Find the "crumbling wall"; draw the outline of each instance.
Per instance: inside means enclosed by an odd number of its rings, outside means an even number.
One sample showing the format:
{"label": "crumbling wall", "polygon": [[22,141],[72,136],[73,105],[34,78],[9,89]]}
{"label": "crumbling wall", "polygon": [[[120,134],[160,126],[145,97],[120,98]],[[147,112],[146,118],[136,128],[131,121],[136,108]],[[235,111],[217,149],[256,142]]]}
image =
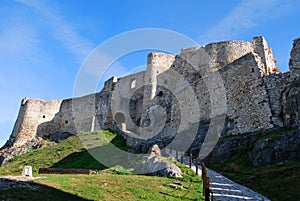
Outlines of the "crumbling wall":
{"label": "crumbling wall", "polygon": [[264,82],[268,93],[270,104],[269,103],[272,113],[272,122],[276,127],[295,128],[300,128],[300,79],[298,76],[294,76],[290,71],[285,73],[275,74],[264,77]]}
{"label": "crumbling wall", "polygon": [[[180,111],[183,102],[187,105],[191,104],[191,97],[195,96],[198,103],[200,117],[197,123],[200,124],[197,137],[199,142],[202,141],[208,129],[211,117],[211,99],[209,91],[207,87],[207,80],[203,79],[207,74],[216,72],[218,69],[225,84],[228,106],[226,113],[227,114],[223,135],[236,134],[272,128],[271,113],[267,92],[263,83],[263,76],[274,73],[276,66],[272,53],[263,37],[254,37],[253,42],[233,41],[228,41],[209,44],[204,47],[196,47],[183,49],[180,55],[173,55],[161,53],[150,53],[148,57],[147,69],[144,73],[144,77],[140,79],[141,83],[145,85],[142,89],[127,90],[128,82],[137,77],[142,77],[142,75],[134,75],[123,78],[118,83],[118,87],[115,93],[123,93],[122,98],[127,96],[123,94],[131,94],[131,98],[129,97],[121,101],[123,109],[131,100],[130,108],[126,111],[136,111],[130,114],[124,113],[126,117],[130,116],[130,122],[126,121],[126,129],[146,136],[141,130],[146,120],[149,109],[155,105],[163,106],[167,114],[166,119],[161,119],[165,125],[154,138],[161,139],[170,139],[178,133],[178,128],[182,120],[190,118],[192,114],[187,117],[183,117]],[[187,87],[182,89],[182,83],[179,79],[183,77],[194,91],[189,94],[186,93]],[[198,60],[196,66],[194,66],[195,62],[191,62],[191,58]],[[183,97],[182,102],[178,101],[178,97]],[[174,71],[177,78],[174,79]],[[269,64],[269,68],[265,67]]]}
{"label": "crumbling wall", "polygon": [[36,136],[38,129],[39,125],[52,120],[59,111],[60,107],[62,101],[56,100],[58,101],[46,101],[35,99],[30,99],[26,98],[22,100],[22,101],[18,117],[8,143],[8,146],[13,146],[11,145],[19,146],[32,139]]}
{"label": "crumbling wall", "polygon": [[35,99],[30,99],[26,98],[22,100],[20,109],[13,131],[5,147],[20,146],[36,137],[40,137],[45,139],[49,138],[53,135],[63,135],[64,133],[73,134],[102,129],[113,128],[112,117],[110,110],[111,90],[112,92],[115,79],[112,78],[106,82],[102,91],[98,93],[71,99],[47,101]]}
{"label": "crumbling wall", "polygon": [[241,41],[223,41],[225,42],[221,42],[213,43],[209,44],[204,47],[205,52],[209,55],[211,62],[216,64],[220,68],[230,63],[239,58],[252,51],[253,47],[251,42]]}
{"label": "crumbling wall", "polygon": [[[252,53],[249,53],[222,67],[218,72],[222,79],[222,83],[225,87],[226,99],[218,100],[226,102],[226,112],[227,120],[225,125],[226,135],[242,133],[271,128],[273,126],[270,122],[271,114],[267,92],[263,84],[262,76],[260,70],[260,58]],[[188,80],[195,91],[198,100],[200,112],[200,125],[203,124],[203,127],[208,126],[211,116],[211,102],[212,98],[207,86],[208,86],[209,82],[215,82],[218,80],[211,80],[207,79],[197,72],[197,70],[191,66],[192,62],[187,55],[182,58],[178,58],[174,64],[174,69],[182,75]],[[200,129],[201,132],[206,129]],[[194,54],[190,52],[187,54]]]}
{"label": "crumbling wall", "polygon": [[291,53],[291,55],[289,63],[289,67],[292,75],[299,76],[300,74],[300,38],[296,39],[295,39],[293,43],[293,47]]}
{"label": "crumbling wall", "polygon": [[[193,57],[200,48],[192,48],[186,49],[180,55],[176,57],[170,69],[168,69],[170,65],[168,62],[160,63],[160,66],[165,66],[167,70],[157,75],[157,84],[156,93],[152,101],[152,105],[158,105],[163,106],[167,114],[164,128],[155,136],[159,139],[170,139],[178,134],[187,135],[183,130],[179,131],[179,126],[184,120],[193,118],[196,115],[192,112],[199,112],[199,120],[190,122],[191,125],[196,122],[199,127],[197,133],[196,140],[198,144],[202,142],[208,129],[212,115],[221,115],[219,114],[212,114],[211,108],[212,98],[207,86],[211,82],[215,82],[215,80],[210,80],[206,77],[211,73],[210,71],[205,73],[199,68],[205,68],[205,62],[201,61],[198,67],[193,66],[195,62]],[[226,96],[216,101],[227,102],[225,110],[226,120],[223,135],[239,134],[261,130],[266,130],[273,127],[271,120],[272,115],[269,105],[269,98],[263,80],[261,72],[262,60],[257,54],[251,52],[222,67],[218,72],[222,79],[222,83],[225,88]],[[182,107],[191,108],[187,117],[182,112]],[[198,107],[194,106],[193,98],[197,100]],[[181,79],[184,79],[187,84],[185,87]],[[189,87],[193,90],[187,93]],[[203,52],[200,51],[200,57]],[[160,53],[162,58],[164,54]],[[150,140],[154,141],[154,138]]]}
{"label": "crumbling wall", "polygon": [[[204,134],[207,130],[211,119],[212,98],[207,86],[209,75],[217,73],[221,76],[227,95],[215,103],[222,104],[222,101],[226,102],[226,120],[223,135],[236,134],[266,129],[273,127],[290,126],[294,127],[299,125],[299,118],[300,98],[298,89],[299,81],[288,73],[284,74],[272,74],[277,72],[276,63],[271,50],[263,37],[254,37],[253,42],[235,41],[227,41],[209,44],[203,47],[197,47],[182,49],[181,55],[173,55],[155,52],[148,55],[147,70],[118,79],[114,77],[106,82],[101,92],[77,98],[68,99],[61,101],[46,101],[31,99],[24,99],[15,126],[8,145],[20,145],[36,136],[48,137],[55,133],[68,133],[73,134],[81,132],[102,129],[124,130],[133,133],[137,133],[143,137],[152,136],[157,139],[170,139],[176,135],[182,120],[186,120],[186,124],[194,125],[197,121],[189,118],[196,116],[194,113],[200,113],[197,122],[200,126],[198,130],[199,143],[203,138]],[[291,74],[297,77],[300,60],[300,39],[296,39],[292,50],[290,64]],[[156,125],[151,124],[154,117],[158,117],[164,113],[166,113]],[[191,114],[182,113],[182,106],[189,110]],[[197,110],[193,110],[195,103],[199,106]],[[214,91],[219,90],[220,86],[216,85]],[[194,96],[196,102],[191,101]]]}
{"label": "crumbling wall", "polygon": [[110,129],[115,130],[115,124],[111,122],[113,122],[113,114],[111,109],[112,93],[114,90],[116,86],[117,81],[117,77],[114,76],[105,82],[104,86],[100,93],[96,93],[95,96],[95,120],[93,128],[93,130],[106,129]]}
{"label": "crumbling wall", "polygon": [[279,71],[276,65],[276,61],[273,55],[271,48],[268,47],[268,43],[266,42],[265,38],[261,36],[256,36],[258,37],[254,37],[252,42],[242,41],[227,41],[212,43],[207,45],[203,47],[198,47],[186,48],[182,49],[181,56],[186,55],[184,56],[190,55],[200,49],[198,48],[203,48],[202,55],[199,55],[199,59],[203,60],[202,63],[206,64],[210,63],[209,69],[206,70],[209,72],[213,72],[220,69],[226,65],[247,54],[251,52],[258,55],[258,57],[261,61],[260,69],[263,76],[279,72]]}
{"label": "crumbling wall", "polygon": [[274,74],[266,76],[263,78],[266,89],[268,93],[269,99],[269,103],[272,114],[272,123],[277,127],[283,127],[284,125],[284,121],[283,106],[284,108],[283,101],[283,93],[290,77],[290,73],[288,72],[286,73]]}
{"label": "crumbling wall", "polygon": [[175,55],[159,53],[160,52],[153,52],[148,55],[147,64],[147,68],[145,72],[145,77],[144,84],[149,86],[151,91],[147,90],[146,89],[144,96],[147,100],[146,99],[144,100],[145,104],[145,107],[147,107],[147,103],[148,99],[153,99],[156,93],[157,81],[157,76],[162,73],[166,71],[170,68],[173,63],[175,59]]}
{"label": "crumbling wall", "polygon": [[232,130],[228,130],[228,134],[237,134],[272,128],[273,126],[270,121],[271,117],[271,111],[269,105],[269,100],[266,89],[265,89],[259,67],[259,58],[255,57],[252,53],[250,53],[242,57],[229,64],[220,70],[221,77],[223,78],[226,90],[227,102],[227,113],[228,119],[232,120],[233,125]]}
{"label": "crumbling wall", "polygon": [[294,42],[289,63],[290,71],[285,73],[273,74],[264,77],[264,83],[268,93],[271,111],[272,111],[272,123],[277,127],[296,128],[300,128],[300,115],[299,117],[300,109],[300,89],[299,91],[300,83],[299,71],[300,63],[300,39],[296,39]]}
{"label": "crumbling wall", "polygon": [[262,74],[265,75],[269,75],[274,73],[278,73],[279,71],[276,65],[276,61],[273,55],[272,49],[268,47],[268,44],[264,37],[260,36],[258,36],[253,38],[253,53],[257,54],[261,60],[262,64],[263,62],[263,66],[261,69]]}
{"label": "crumbling wall", "polygon": [[112,96],[111,105],[108,107],[111,107],[113,116],[120,129],[125,131],[127,130],[138,134],[138,127],[137,125],[141,118],[143,111],[144,88],[145,84],[145,72],[140,72],[135,74],[130,75],[120,78],[116,84]]}

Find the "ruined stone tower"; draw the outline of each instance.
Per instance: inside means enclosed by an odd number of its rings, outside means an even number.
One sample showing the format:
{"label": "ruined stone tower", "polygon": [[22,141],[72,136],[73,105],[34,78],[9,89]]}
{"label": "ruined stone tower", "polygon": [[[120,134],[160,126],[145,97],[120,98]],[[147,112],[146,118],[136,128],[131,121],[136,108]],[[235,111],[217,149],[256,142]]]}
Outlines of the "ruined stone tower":
{"label": "ruined stone tower", "polygon": [[[299,112],[300,40],[296,39],[291,53],[290,66],[290,72],[279,73],[273,54],[266,41],[262,36],[253,37],[253,42],[239,41],[228,41],[212,43],[205,46],[182,49],[180,55],[173,55],[156,52],[148,54],[147,70],[120,78],[113,77],[106,82],[101,92],[83,97],[63,100],[47,101],[26,98],[22,100],[19,114],[12,133],[5,147],[19,146],[37,137],[45,138],[62,133],[76,134],[85,131],[91,131],[101,129],[113,129],[124,134],[128,144],[133,146],[145,143],[158,141],[168,143],[177,135],[183,135],[192,127],[196,129],[195,144],[201,144],[204,139],[212,118],[224,116],[222,135],[233,135],[278,127],[299,127]],[[209,80],[217,77],[222,80],[221,84],[210,83]],[[216,97],[211,94],[219,94],[225,92],[225,94]]]}

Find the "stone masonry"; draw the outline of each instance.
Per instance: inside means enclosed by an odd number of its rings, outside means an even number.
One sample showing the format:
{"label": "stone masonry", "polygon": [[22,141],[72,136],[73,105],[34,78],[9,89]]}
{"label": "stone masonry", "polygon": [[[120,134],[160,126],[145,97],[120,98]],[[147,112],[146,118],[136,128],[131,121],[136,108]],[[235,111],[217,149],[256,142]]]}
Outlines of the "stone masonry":
{"label": "stone masonry", "polygon": [[[237,41],[228,41],[212,43],[205,46],[182,49],[180,55],[173,55],[155,52],[148,54],[147,70],[120,78],[113,77],[105,82],[104,87],[100,92],[82,97],[63,100],[47,101],[26,98],[22,100],[19,114],[12,133],[4,148],[21,146],[37,136],[44,139],[49,139],[52,135],[71,134],[102,129],[110,129],[115,130],[122,134],[127,140],[128,145],[135,146],[142,146],[148,143],[165,145],[171,142],[176,136],[180,139],[173,143],[184,143],[185,139],[190,138],[194,141],[193,146],[199,146],[203,143],[210,124],[216,118],[224,118],[225,122],[222,129],[222,136],[239,134],[279,127],[300,128],[300,98],[299,94],[300,58],[300,39],[296,39],[291,52],[290,71],[285,73],[279,73],[272,51],[263,37],[253,37],[253,42]],[[194,132],[196,136],[188,136]]]}

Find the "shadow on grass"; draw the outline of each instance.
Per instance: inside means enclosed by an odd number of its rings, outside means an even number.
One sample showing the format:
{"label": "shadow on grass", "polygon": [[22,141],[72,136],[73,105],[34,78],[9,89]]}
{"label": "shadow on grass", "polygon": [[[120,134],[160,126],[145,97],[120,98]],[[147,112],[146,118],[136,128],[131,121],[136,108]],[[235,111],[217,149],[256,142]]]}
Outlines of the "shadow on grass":
{"label": "shadow on grass", "polygon": [[[124,162],[126,160],[127,162],[127,157],[123,157],[127,154],[127,151],[131,148],[127,146],[126,147],[126,143],[123,137],[118,135],[111,140],[110,142],[103,145],[103,141],[93,135],[94,139],[89,139],[90,142],[86,144],[86,149],[80,152],[76,152],[69,155],[53,165],[51,168],[82,169],[91,169],[102,170],[107,169],[107,166],[112,167],[120,164],[120,161]],[[122,155],[117,154],[115,150],[120,150],[124,151]]]}
{"label": "shadow on grass", "polygon": [[18,181],[6,180],[4,181],[0,181],[0,200],[12,200],[16,201],[20,200],[24,201],[41,201],[39,200],[51,201],[55,200],[56,201],[60,201],[60,200],[64,201],[68,200],[73,201],[86,201],[88,200],[77,196],[45,185],[39,184],[32,182],[26,182]]}

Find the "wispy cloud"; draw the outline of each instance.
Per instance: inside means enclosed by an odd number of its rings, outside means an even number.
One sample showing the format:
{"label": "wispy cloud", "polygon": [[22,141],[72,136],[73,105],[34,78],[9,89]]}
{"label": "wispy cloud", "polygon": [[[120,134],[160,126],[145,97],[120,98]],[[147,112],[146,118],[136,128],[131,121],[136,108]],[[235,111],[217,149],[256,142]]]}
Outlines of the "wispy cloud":
{"label": "wispy cloud", "polygon": [[[73,53],[76,57],[78,62],[81,64],[84,60],[91,52],[95,46],[87,39],[81,36],[74,28],[70,23],[63,19],[63,17],[55,6],[48,4],[44,1],[36,0],[16,0],[19,2],[26,5],[31,7],[39,11],[47,20],[53,31],[55,38],[60,41],[69,52]],[[113,61],[112,57],[105,53],[96,51],[97,55],[96,61],[93,60],[89,63],[93,62],[90,67],[85,69],[89,75],[95,76],[104,74],[111,75],[111,73],[104,72],[103,68],[107,66],[108,62],[106,61]],[[121,65],[120,62],[116,62],[115,68],[116,68],[115,72],[118,77],[122,73],[126,72],[126,68]],[[103,73],[99,73],[100,70]]]}
{"label": "wispy cloud", "polygon": [[[45,97],[44,91],[47,91],[47,94],[55,93],[50,91],[52,84],[44,81],[48,78],[43,73],[55,71],[53,67],[52,54],[44,51],[43,44],[44,38],[40,38],[43,34],[41,28],[45,27],[50,30],[50,35],[62,44],[62,48],[74,55],[75,60],[80,64],[93,48],[92,42],[80,36],[75,30],[71,24],[64,20],[58,9],[54,6],[50,6],[41,1],[33,1],[19,0],[19,6],[14,6],[0,5],[0,83],[0,90],[2,94],[0,102],[0,146],[7,139],[13,127],[18,111],[21,99],[26,96],[35,97]],[[27,9],[22,9],[22,4],[28,6],[34,13],[35,9],[39,15],[42,16],[41,20],[34,21],[31,17],[36,15],[23,17]],[[41,24],[41,21],[46,21],[46,24]]]}
{"label": "wispy cloud", "polygon": [[38,11],[44,16],[51,27],[53,31],[54,36],[62,43],[66,49],[77,57],[77,61],[81,63],[84,59],[92,50],[94,46],[90,41],[80,36],[76,31],[71,24],[64,20],[59,11],[55,6],[52,6],[43,1],[35,0],[18,0],[16,1],[31,7]]}
{"label": "wispy cloud", "polygon": [[[32,86],[37,86],[33,79],[29,79],[33,77],[29,70],[28,66],[33,65],[33,63],[37,63],[38,58],[41,59],[43,52],[40,48],[40,42],[38,33],[36,32],[36,28],[29,23],[24,23],[24,20],[17,15],[18,8],[10,7],[4,5],[0,5],[0,72],[0,89],[1,93],[0,106],[0,147],[11,132],[16,117],[18,113],[20,100],[24,95],[25,91]],[[32,63],[28,65],[27,63]]]}
{"label": "wispy cloud", "polygon": [[7,27],[4,29],[2,29],[2,33],[0,33],[1,42],[0,45],[0,51],[12,54],[28,54],[26,53],[35,51],[39,41],[35,31],[28,26],[19,24],[20,23],[13,23],[13,26]]}
{"label": "wispy cloud", "polygon": [[287,1],[281,0],[244,0],[239,4],[226,16],[216,25],[214,26],[207,32],[200,37],[200,41],[205,43],[217,40],[221,40],[228,39],[235,35],[239,32],[243,30],[251,28],[258,25],[259,23],[278,18],[279,17],[290,9],[290,6]]}

